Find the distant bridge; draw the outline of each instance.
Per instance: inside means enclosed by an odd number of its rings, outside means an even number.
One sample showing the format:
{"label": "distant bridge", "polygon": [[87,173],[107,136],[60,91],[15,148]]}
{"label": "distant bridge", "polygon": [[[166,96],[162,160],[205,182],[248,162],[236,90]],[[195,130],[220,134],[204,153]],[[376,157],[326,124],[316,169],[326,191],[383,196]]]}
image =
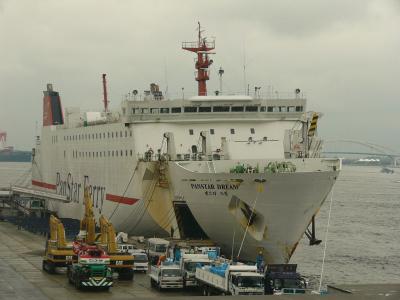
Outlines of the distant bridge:
{"label": "distant bridge", "polygon": [[389,157],[392,161],[393,166],[397,168],[397,162],[400,158],[400,154],[396,152],[396,151],[385,146],[378,145],[373,143],[354,140],[326,140],[323,144],[346,143],[356,145],[360,145],[369,149],[369,152],[353,151],[323,151],[322,154],[346,154],[359,155],[376,156],[380,156]]}

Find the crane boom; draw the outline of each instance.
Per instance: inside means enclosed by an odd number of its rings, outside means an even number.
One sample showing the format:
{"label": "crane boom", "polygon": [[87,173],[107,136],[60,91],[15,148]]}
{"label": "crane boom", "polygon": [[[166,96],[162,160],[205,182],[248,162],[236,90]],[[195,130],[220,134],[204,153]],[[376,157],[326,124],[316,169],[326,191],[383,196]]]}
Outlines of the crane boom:
{"label": "crane boom", "polygon": [[65,231],[64,227],[62,223],[59,219],[52,215],[50,217],[50,240],[54,241],[56,244],[58,249],[59,248],[63,248],[67,247],[67,245],[65,235]]}
{"label": "crane boom", "polygon": [[113,225],[102,215],[100,218],[101,238],[101,243],[107,244],[108,253],[117,253],[116,235],[115,232]]}
{"label": "crane boom", "polygon": [[90,245],[94,244],[95,240],[95,220],[93,210],[93,205],[92,200],[87,188],[86,188],[84,192],[85,209],[85,213],[80,223],[80,229],[84,234],[84,239],[85,243]]}

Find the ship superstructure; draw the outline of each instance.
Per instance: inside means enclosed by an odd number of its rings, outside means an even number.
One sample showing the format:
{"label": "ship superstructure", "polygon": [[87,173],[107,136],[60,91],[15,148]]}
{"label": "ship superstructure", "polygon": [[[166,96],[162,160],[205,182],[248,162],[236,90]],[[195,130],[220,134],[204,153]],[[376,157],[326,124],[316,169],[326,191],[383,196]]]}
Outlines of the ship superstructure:
{"label": "ship superstructure", "polygon": [[49,208],[56,211],[60,217],[81,218],[84,188],[89,188],[97,216],[102,214],[112,221],[117,230],[145,236],[170,235],[179,238],[211,238],[227,253],[246,259],[254,259],[258,251],[263,251],[266,261],[270,263],[288,262],[299,240],[331,190],[340,170],[340,160],[318,158],[322,142],[316,135],[315,124],[319,114],[307,113],[306,102],[298,89],[290,99],[268,99],[255,95],[208,95],[205,83],[208,78],[209,52],[215,47],[202,38],[199,27],[199,42],[191,48],[198,49],[198,68],[199,95],[186,99],[167,100],[155,83],[141,97],[135,92],[132,99],[123,101],[119,112],[109,112],[105,76],[103,76],[105,110],[101,112],[82,112],[77,108],[67,108],[63,115],[59,96],[50,84],[44,94],[44,125],[34,153],[32,186],[67,196],[71,203],[50,202]]}

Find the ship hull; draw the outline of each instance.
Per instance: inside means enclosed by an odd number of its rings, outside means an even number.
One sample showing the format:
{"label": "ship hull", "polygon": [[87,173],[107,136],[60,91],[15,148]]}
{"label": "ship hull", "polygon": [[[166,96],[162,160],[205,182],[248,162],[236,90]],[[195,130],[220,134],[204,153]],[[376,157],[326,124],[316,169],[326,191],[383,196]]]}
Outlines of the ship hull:
{"label": "ship hull", "polygon": [[[181,229],[178,225],[174,203],[178,200],[187,204],[196,221],[207,236],[220,246],[225,254],[247,260],[254,260],[258,252],[262,251],[267,263],[287,263],[310,222],[327,197],[338,175],[340,168],[337,161],[329,162],[329,168],[319,159],[310,159],[309,165],[296,159],[299,171],[288,173],[229,173],[229,167],[238,162],[234,160],[186,162],[135,161],[116,170],[104,170],[99,172],[99,166],[93,165],[84,166],[71,164],[68,169],[60,167],[53,175],[45,178],[45,183],[33,179],[33,187],[67,196],[71,203],[51,201],[47,208],[56,212],[61,217],[80,219],[83,213],[83,189],[88,188],[92,196],[96,218],[102,214],[111,220],[118,231],[123,231],[133,235],[156,236],[171,235],[179,239]],[[259,160],[241,161],[260,166],[266,165],[269,161]]]}
{"label": "ship hull", "polygon": [[312,217],[316,214],[331,190],[339,171],[262,174],[227,174],[219,173],[215,174],[192,172],[184,168],[175,167],[174,172],[181,181],[180,190],[197,221],[211,239],[217,241],[226,255],[254,261],[259,251],[263,252],[266,262],[271,263],[287,263],[310,222]]}

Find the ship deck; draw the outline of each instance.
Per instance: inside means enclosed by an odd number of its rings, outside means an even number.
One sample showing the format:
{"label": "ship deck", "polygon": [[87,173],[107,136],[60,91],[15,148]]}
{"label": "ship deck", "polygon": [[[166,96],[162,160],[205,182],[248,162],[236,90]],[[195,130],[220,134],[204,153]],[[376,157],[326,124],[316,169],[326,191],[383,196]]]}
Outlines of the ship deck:
{"label": "ship deck", "polygon": [[[0,264],[0,299],[55,299],[59,300],[68,299],[130,299],[167,297],[171,300],[186,297],[200,296],[199,292],[192,290],[183,291],[179,290],[165,291],[160,292],[151,288],[148,276],[144,274],[136,274],[133,282],[120,281],[116,280],[114,285],[109,292],[87,291],[78,291],[68,283],[65,274],[52,275],[42,272],[41,263],[45,238],[22,230],[18,230],[16,226],[5,222],[0,222]],[[400,284],[364,284],[362,285],[337,285],[328,287],[330,294],[319,297],[314,295],[296,296],[296,299],[336,299],[340,300],[353,299],[400,299]],[[251,296],[251,299],[265,299],[266,296]],[[292,299],[292,296],[280,296],[279,300]],[[213,296],[214,299],[220,296]]]}

